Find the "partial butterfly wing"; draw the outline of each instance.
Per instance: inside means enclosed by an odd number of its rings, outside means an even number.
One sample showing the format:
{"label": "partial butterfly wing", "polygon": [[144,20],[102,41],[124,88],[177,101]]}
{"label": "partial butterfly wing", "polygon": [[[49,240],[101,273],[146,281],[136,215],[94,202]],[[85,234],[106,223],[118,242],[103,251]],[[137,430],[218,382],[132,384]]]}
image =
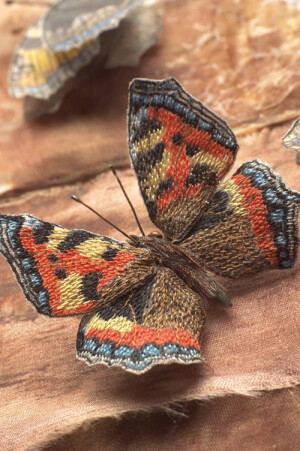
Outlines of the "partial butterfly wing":
{"label": "partial butterfly wing", "polygon": [[104,363],[109,366],[117,365],[136,373],[143,373],[156,364],[173,362],[184,363],[192,363],[203,360],[200,351],[200,338],[205,316],[199,297],[192,291],[169,269],[155,266],[150,252],[144,249],[137,249],[125,243],[82,230],[68,230],[56,225],[42,221],[30,215],[10,216],[1,215],[0,220],[0,250],[10,265],[28,301],[42,314],[52,316],[63,316],[85,314],[78,333],[77,346],[78,357],[89,363]]}
{"label": "partial butterfly wing", "polygon": [[0,250],[10,265],[27,299],[39,313],[51,316],[75,315],[93,311],[102,305],[107,305],[116,298],[140,287],[156,271],[150,252],[143,249],[137,249],[127,244],[104,236],[100,236],[83,230],[68,230],[59,226],[42,221],[30,215],[10,216],[0,215]]}
{"label": "partial butterfly wing", "polygon": [[139,79],[134,80],[130,86],[129,113],[129,144],[131,160],[137,176],[141,192],[152,222],[163,231],[166,238],[173,241],[182,239],[201,215],[214,193],[219,182],[233,164],[238,147],[234,134],[225,122],[205,107],[197,100],[188,94],[175,79],[171,78],[161,81],[155,81]]}
{"label": "partial butterfly wing", "polygon": [[292,126],[285,135],[282,139],[282,142],[285,147],[294,149],[295,150],[299,152],[300,152],[300,116],[293,124]]}
{"label": "partial butterfly wing", "polygon": [[105,55],[104,69],[113,69],[120,66],[138,66],[142,55],[155,43],[162,27],[162,18],[159,9],[153,6],[153,0],[150,2],[146,1],[139,2],[139,6],[135,7],[120,23],[118,27],[110,32],[101,35],[101,53]]}
{"label": "partial butterfly wing", "polygon": [[70,0],[63,0],[55,3],[44,16],[43,27],[43,37],[45,44],[54,52],[67,52],[73,49],[80,48],[88,42],[96,40],[100,34],[117,27],[122,19],[137,5],[141,3],[141,0],[82,0],[78,1]]}
{"label": "partial butterfly wing", "polygon": [[9,72],[8,82],[9,88],[9,94],[13,97],[18,98],[28,96],[40,99],[47,99],[56,93],[63,86],[65,82],[74,77],[80,69],[90,63],[95,56],[99,53],[100,47],[98,41],[88,42],[76,49],[72,49],[67,52],[54,52],[49,48],[44,46],[42,40],[42,18],[39,21],[29,27],[15,51]]}
{"label": "partial butterfly wing", "polygon": [[204,263],[210,269],[220,275],[234,277],[267,269],[284,269],[291,268],[296,260],[299,241],[297,227],[297,219],[300,201],[300,193],[288,189],[280,177],[272,172],[269,166],[257,160],[243,164],[229,180],[225,181],[214,195],[206,211],[189,235],[180,245]]}
{"label": "partial butterfly wing", "polygon": [[185,364],[198,362],[203,360],[200,349],[200,339],[205,318],[205,314],[198,296],[185,285],[169,268],[158,268],[157,273],[138,290],[98,309],[96,313],[88,314],[82,319],[77,339],[77,356],[89,364],[104,363],[110,366],[120,366],[128,371],[141,374],[157,364],[176,362]]}

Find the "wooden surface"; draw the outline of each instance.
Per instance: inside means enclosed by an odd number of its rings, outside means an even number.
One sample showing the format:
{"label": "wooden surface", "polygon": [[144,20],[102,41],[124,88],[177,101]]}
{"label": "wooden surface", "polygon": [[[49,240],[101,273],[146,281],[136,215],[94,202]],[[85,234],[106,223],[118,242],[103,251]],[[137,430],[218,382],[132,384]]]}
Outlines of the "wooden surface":
{"label": "wooden surface", "polygon": [[[0,213],[28,213],[70,228],[81,228],[118,238],[122,238],[89,212],[69,199],[71,194],[77,194],[129,233],[137,233],[136,225],[113,177],[106,169],[109,161],[128,168],[121,169],[120,175],[147,232],[153,229],[138,191],[135,175],[128,165],[126,134],[127,83],[135,76],[161,78],[173,75],[193,94],[226,119],[239,135],[240,150],[234,170],[243,162],[256,158],[269,162],[291,188],[300,190],[300,167],[296,165],[294,153],[281,145],[281,138],[300,112],[299,59],[297,52],[300,15],[283,1],[239,0],[235,1],[165,0],[164,5],[164,29],[158,42],[143,58],[137,69],[119,69],[93,75],[91,83],[76,90],[66,98],[59,112],[30,124],[23,123],[21,102],[8,97],[6,89],[7,66],[14,46],[23,30],[40,12],[42,8],[0,5],[0,30],[3,47],[0,58]],[[298,344],[300,263],[291,271],[262,274],[248,280],[239,280],[228,287],[234,306],[229,311],[211,304],[207,305],[208,317],[203,345],[204,365],[157,367],[140,377],[100,365],[89,367],[75,358],[75,343],[79,318],[51,319],[38,315],[25,300],[5,261],[1,258],[0,307],[1,366],[0,449],[48,449],[56,437],[72,437],[72,433],[91,421],[108,421],[107,417],[165,406],[170,403],[199,399],[218,398],[210,407],[210,414],[205,415],[190,408],[188,415],[191,421],[178,431],[178,438],[187,436],[189,424],[194,438],[193,449],[197,449],[197,424],[201,423],[208,447],[219,449],[213,439],[214,418],[227,409],[222,397],[230,394],[249,395],[263,389],[270,393],[261,406],[261,415],[267,415],[267,405],[275,405],[270,436],[278,449],[286,449],[296,435],[295,421],[276,421],[276,414],[286,408],[296,411],[297,402],[289,403],[286,393],[271,402],[273,390],[285,390],[300,383]],[[151,450],[151,425],[163,421],[153,413],[150,425],[137,416],[136,428],[142,424]],[[106,448],[116,449],[117,424],[107,428],[105,422],[99,426],[105,444],[105,432],[114,431]],[[249,430],[254,426],[258,404],[245,402],[248,407]],[[259,450],[271,449],[261,434]],[[230,408],[234,417],[240,413],[240,407],[233,402]],[[86,449],[79,441],[72,442],[72,449]],[[232,445],[241,444],[241,433]],[[223,416],[219,422],[228,428]],[[244,423],[236,423],[241,431]],[[297,395],[293,388],[293,401]]]}

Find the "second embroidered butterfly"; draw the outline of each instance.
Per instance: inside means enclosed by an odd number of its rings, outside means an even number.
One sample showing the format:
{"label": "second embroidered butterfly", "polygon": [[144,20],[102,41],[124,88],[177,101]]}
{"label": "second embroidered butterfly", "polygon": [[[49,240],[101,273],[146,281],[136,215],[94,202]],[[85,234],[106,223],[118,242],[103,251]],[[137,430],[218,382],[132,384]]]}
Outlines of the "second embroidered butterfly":
{"label": "second embroidered butterfly", "polygon": [[163,233],[146,236],[129,236],[128,243],[119,241],[82,230],[68,230],[26,215],[0,217],[0,249],[10,265],[27,298],[40,314],[52,316],[84,315],[80,325],[77,340],[77,356],[89,364],[103,363],[109,366],[116,365],[138,374],[145,372],[154,365],[174,362],[187,364],[202,361],[201,338],[205,317],[202,298],[217,300],[228,306],[230,302],[217,277],[234,277],[269,269],[287,269],[294,265],[298,249],[297,218],[300,194],[287,188],[281,179],[267,165],[256,160],[243,164],[227,182],[219,183],[234,162],[238,147],[235,136],[226,123],[187,93],[174,78],[161,81],[135,79],[130,86],[129,113],[129,144],[131,160],[138,179],[140,190],[152,221]]}

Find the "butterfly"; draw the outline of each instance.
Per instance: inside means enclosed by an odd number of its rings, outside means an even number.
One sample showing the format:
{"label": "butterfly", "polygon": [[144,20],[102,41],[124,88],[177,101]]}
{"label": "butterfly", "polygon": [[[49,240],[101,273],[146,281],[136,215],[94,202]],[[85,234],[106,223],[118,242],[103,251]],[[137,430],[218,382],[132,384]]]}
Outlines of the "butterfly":
{"label": "butterfly", "polygon": [[297,151],[297,155],[296,160],[299,165],[300,163],[300,116],[293,124],[292,126],[287,132],[282,139],[282,142],[285,147],[290,148],[291,148]]}
{"label": "butterfly", "polygon": [[300,200],[300,194],[287,188],[281,178],[273,173],[269,166],[257,160],[245,163],[226,181],[220,182],[233,164],[238,148],[234,134],[225,122],[185,91],[173,77],[161,81],[134,79],[129,88],[128,134],[130,159],[137,176],[140,191],[152,222],[160,231],[146,236],[129,235],[127,243],[83,230],[68,230],[58,225],[48,223],[27,214],[0,217],[0,250],[10,265],[27,299],[39,313],[53,317],[76,315],[83,315],[77,337],[77,356],[89,364],[103,363],[109,366],[117,366],[140,375],[155,365],[173,362],[188,364],[202,361],[201,337],[205,321],[204,298],[217,300],[228,306],[230,302],[219,278],[233,278],[270,269],[287,269],[294,265],[298,249],[297,217]]}
{"label": "butterfly", "polygon": [[25,119],[31,120],[45,113],[53,113],[58,110],[65,94],[75,87],[78,82],[87,79],[90,71],[98,67],[111,68],[122,66],[137,66],[141,56],[155,41],[160,28],[160,19],[156,9],[147,5],[145,0],[83,0],[79,2],[75,0],[59,0],[52,5],[35,23],[29,26],[14,53],[8,76],[8,87],[11,97],[18,98],[25,97],[24,106]]}

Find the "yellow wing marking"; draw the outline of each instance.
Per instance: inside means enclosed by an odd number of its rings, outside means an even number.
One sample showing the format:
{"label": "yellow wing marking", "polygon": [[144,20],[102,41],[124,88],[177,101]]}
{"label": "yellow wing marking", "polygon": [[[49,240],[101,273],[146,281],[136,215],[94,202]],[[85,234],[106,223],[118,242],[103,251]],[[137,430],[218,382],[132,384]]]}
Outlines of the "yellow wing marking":
{"label": "yellow wing marking", "polygon": [[131,331],[133,324],[131,321],[126,318],[121,316],[115,317],[112,318],[106,321],[100,318],[96,315],[94,315],[91,319],[86,326],[89,330],[93,328],[101,330],[102,329],[110,329],[123,333]]}
{"label": "yellow wing marking", "polygon": [[231,157],[224,156],[221,160],[208,153],[206,154],[200,151],[199,153],[192,157],[193,164],[194,163],[201,162],[201,164],[206,164],[214,169],[217,169],[217,174],[219,174],[226,168],[228,164],[228,159]]}
{"label": "yellow wing marking", "polygon": [[69,230],[68,229],[64,229],[59,227],[55,227],[54,230],[51,235],[49,235],[47,244],[47,248],[50,250],[57,250],[58,247],[62,240],[63,241],[65,239],[69,232]]}
{"label": "yellow wing marking", "polygon": [[[141,182],[141,186],[144,190],[149,200],[156,201],[156,190],[161,180],[165,179],[165,174],[170,164],[171,154],[165,149],[163,156],[162,161],[156,164],[144,182]],[[145,186],[149,186],[146,188],[145,190]]]}
{"label": "yellow wing marking", "polygon": [[77,308],[84,304],[85,300],[84,296],[81,294],[82,280],[82,275],[74,273],[70,273],[66,278],[57,282],[59,286],[60,290],[60,300],[59,304],[58,309],[67,310],[72,310]]}
{"label": "yellow wing marking", "polygon": [[156,145],[157,144],[162,141],[162,137],[165,131],[165,127],[161,127],[161,128],[148,133],[145,137],[141,139],[136,141],[134,144],[134,150],[138,153],[142,153],[146,152]]}
{"label": "yellow wing marking", "polygon": [[76,245],[76,249],[82,256],[86,257],[99,261],[101,257],[101,254],[107,250],[107,248],[112,249],[116,249],[118,250],[125,249],[128,251],[129,246],[125,245],[121,248],[119,243],[108,242],[103,239],[99,238],[91,238],[77,246]]}
{"label": "yellow wing marking", "polygon": [[235,184],[234,180],[229,179],[223,186],[222,189],[224,189],[230,195],[230,199],[228,205],[230,208],[240,215],[244,216],[246,215],[247,217],[247,212],[243,206],[243,197],[240,193],[240,188]]}

